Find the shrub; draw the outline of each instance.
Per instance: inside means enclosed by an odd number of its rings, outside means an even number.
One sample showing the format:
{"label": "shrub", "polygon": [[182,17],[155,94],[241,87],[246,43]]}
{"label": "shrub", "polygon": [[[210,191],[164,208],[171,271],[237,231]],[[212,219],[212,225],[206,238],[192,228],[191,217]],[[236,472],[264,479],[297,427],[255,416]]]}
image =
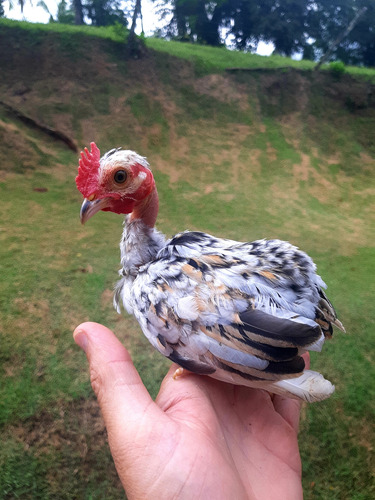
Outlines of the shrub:
{"label": "shrub", "polygon": [[346,71],[346,69],[345,64],[341,61],[335,61],[330,63],[330,65],[329,66],[331,74],[337,78],[340,78]]}

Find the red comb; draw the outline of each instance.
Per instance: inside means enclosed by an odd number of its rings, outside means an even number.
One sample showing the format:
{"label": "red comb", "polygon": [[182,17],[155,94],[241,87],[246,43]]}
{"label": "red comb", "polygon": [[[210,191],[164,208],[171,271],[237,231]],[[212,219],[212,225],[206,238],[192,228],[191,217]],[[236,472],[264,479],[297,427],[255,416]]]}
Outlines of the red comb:
{"label": "red comb", "polygon": [[82,193],[85,198],[89,197],[98,187],[97,182],[99,166],[100,166],[100,151],[94,142],[90,142],[91,152],[86,148],[81,153],[81,158],[79,159],[79,163],[78,174],[76,178],[76,183],[78,190]]}

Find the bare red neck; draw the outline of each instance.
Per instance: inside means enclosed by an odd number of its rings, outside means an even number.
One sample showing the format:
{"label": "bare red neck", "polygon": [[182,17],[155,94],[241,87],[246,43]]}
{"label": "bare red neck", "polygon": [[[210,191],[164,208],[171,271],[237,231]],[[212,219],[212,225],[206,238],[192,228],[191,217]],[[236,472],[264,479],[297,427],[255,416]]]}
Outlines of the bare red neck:
{"label": "bare red neck", "polygon": [[155,226],[156,221],[158,213],[159,203],[157,190],[155,186],[154,187],[149,195],[141,201],[136,203],[133,210],[131,214],[130,221],[140,219],[148,226],[152,228]]}

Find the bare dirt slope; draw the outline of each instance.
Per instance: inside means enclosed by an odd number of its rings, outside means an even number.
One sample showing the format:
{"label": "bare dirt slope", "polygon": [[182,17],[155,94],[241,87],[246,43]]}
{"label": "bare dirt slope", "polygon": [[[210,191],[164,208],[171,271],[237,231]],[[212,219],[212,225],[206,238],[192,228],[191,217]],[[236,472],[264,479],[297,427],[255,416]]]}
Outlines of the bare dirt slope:
{"label": "bare dirt slope", "polygon": [[[24,30],[4,30],[0,33],[1,99],[8,107],[0,106],[0,169],[9,172],[54,165],[56,174],[64,175],[64,168],[53,153],[57,142],[36,128],[24,123],[9,110],[9,106],[26,116],[67,136],[80,148],[95,140],[103,150],[118,146],[134,149],[149,157],[155,171],[168,175],[171,184],[186,182],[192,187],[182,194],[188,202],[203,193],[214,195],[224,203],[233,202],[234,189],[246,185],[263,192],[265,183],[269,183],[267,194],[261,196],[270,217],[277,217],[280,202],[288,200],[303,220],[303,206],[306,193],[316,201],[316,211],[329,207],[338,209],[336,220],[312,220],[306,211],[303,225],[319,232],[329,248],[339,246],[342,253],[349,254],[358,243],[369,244],[368,220],[373,224],[372,191],[361,187],[374,168],[372,155],[375,149],[372,132],[375,115],[374,85],[347,75],[335,76],[328,72],[316,74],[294,70],[206,74],[197,76],[191,63],[149,50],[140,61],[123,61],[121,45],[106,40],[61,34],[41,33],[32,35]],[[352,203],[344,199],[348,190],[364,199],[357,214],[351,213]],[[301,229],[284,219],[282,224],[285,234],[297,237]],[[60,140],[58,147],[67,148]]]}

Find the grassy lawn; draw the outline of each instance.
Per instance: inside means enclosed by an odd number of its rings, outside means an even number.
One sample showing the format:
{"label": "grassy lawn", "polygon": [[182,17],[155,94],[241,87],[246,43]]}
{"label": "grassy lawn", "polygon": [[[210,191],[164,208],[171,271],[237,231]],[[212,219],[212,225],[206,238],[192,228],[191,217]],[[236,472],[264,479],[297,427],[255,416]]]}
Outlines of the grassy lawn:
{"label": "grassy lawn", "polygon": [[[204,74],[219,71],[223,71],[229,68],[264,69],[268,70],[273,69],[293,68],[301,70],[312,70],[316,64],[312,61],[304,60],[296,60],[278,55],[264,56],[233,50],[229,50],[224,47],[220,48],[166,40],[152,37],[144,39],[147,47],[156,51],[187,60],[193,63],[197,72]],[[24,34],[28,33],[34,41],[49,34],[59,35],[69,49],[76,48],[75,40],[81,40],[85,37],[102,38],[122,45],[127,35],[127,30],[119,25],[106,27],[65,25],[57,23],[44,24],[10,20],[3,18],[0,22],[0,27],[6,28],[21,29]],[[375,77],[375,69],[370,68],[345,66],[345,72],[374,81]],[[330,65],[326,63],[321,69],[330,71]]]}
{"label": "grassy lawn", "polygon": [[[287,239],[306,250],[315,260],[348,334],[337,333],[311,363],[336,385],[336,392],[330,400],[304,408],[300,434],[305,499],[369,500],[375,496],[374,459],[375,433],[375,340],[373,307],[375,246],[373,108],[356,107],[360,98],[348,92],[356,83],[324,76],[316,82],[309,72],[301,78],[282,72],[266,75],[228,75],[222,70],[230,66],[279,67],[291,64],[308,70],[310,64],[148,39],[147,44],[158,52],[142,61],[126,64],[117,58],[119,44],[110,45],[89,41],[82,31],[81,51],[87,55],[78,64],[65,57],[66,45],[48,48],[63,55],[58,84],[47,59],[40,79],[26,80],[27,66],[16,75],[18,88],[31,87],[24,101],[12,92],[12,76],[5,59],[3,94],[10,103],[56,128],[60,126],[82,146],[95,139],[102,151],[121,144],[147,156],[154,171],[160,197],[159,229],[169,235],[184,229],[198,229],[243,241],[266,237]],[[169,363],[151,348],[132,317],[117,315],[112,306],[112,290],[119,265],[118,244],[122,229],[121,216],[101,212],[82,228],[78,219],[81,197],[74,185],[78,156],[15,119],[0,108],[0,191],[2,207],[0,225],[0,440],[0,498],[48,499],[53,498],[124,499],[108,450],[105,431],[89,384],[86,359],[72,341],[72,330],[83,320],[99,321],[114,329],[129,350],[151,395],[155,396]],[[44,48],[45,35],[35,25],[39,46]],[[46,30],[62,29],[56,25],[40,28]],[[174,57],[192,60],[192,65]]]}

